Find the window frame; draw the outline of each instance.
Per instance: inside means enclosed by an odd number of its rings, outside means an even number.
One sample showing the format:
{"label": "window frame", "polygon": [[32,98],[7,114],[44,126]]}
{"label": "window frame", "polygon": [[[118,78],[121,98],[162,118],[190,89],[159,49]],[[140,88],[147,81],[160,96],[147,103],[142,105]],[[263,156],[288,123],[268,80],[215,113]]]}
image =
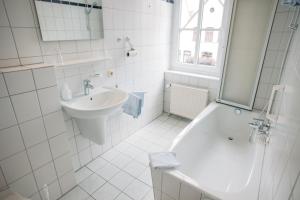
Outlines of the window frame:
{"label": "window frame", "polygon": [[[184,72],[194,73],[206,75],[217,76],[219,77],[224,64],[227,43],[228,39],[230,23],[232,8],[234,0],[225,0],[224,5],[223,17],[222,22],[220,29],[215,29],[219,31],[219,47],[218,49],[216,65],[214,66],[202,64],[194,64],[180,63],[178,55],[180,39],[180,32],[185,29],[180,28],[182,0],[177,0],[179,1],[175,1],[174,8],[173,34],[172,43],[171,66],[171,70],[183,71]],[[194,59],[198,58],[199,54],[200,44],[198,44],[200,40],[200,31],[206,30],[201,28],[202,20],[202,14],[203,2],[206,0],[200,0],[199,7],[198,23],[197,28],[198,32],[196,41],[195,54],[198,56]],[[186,30],[191,30],[187,28]]]}

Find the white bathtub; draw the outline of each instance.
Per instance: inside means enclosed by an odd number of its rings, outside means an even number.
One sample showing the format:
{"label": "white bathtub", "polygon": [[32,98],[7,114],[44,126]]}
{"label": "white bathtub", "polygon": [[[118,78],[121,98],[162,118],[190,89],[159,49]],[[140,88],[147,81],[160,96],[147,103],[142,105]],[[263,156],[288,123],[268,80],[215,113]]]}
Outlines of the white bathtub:
{"label": "white bathtub", "polygon": [[239,115],[235,113],[235,108],[217,103],[212,103],[185,128],[175,140],[170,150],[176,153],[178,159],[182,164],[177,170],[162,171],[152,169],[153,180],[155,196],[155,200],[166,199],[194,200],[205,199],[240,200],[256,200],[258,195],[261,168],[263,157],[264,145],[260,143],[250,143],[249,140],[251,129],[248,124],[257,113],[242,110]]}

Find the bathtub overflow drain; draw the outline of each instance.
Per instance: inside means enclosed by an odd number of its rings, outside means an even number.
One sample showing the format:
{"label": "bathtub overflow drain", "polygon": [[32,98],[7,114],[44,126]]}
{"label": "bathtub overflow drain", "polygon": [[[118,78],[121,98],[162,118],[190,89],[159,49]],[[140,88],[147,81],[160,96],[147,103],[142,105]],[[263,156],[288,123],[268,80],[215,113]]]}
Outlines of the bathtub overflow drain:
{"label": "bathtub overflow drain", "polygon": [[228,140],[234,140],[234,138],[232,137],[228,137]]}

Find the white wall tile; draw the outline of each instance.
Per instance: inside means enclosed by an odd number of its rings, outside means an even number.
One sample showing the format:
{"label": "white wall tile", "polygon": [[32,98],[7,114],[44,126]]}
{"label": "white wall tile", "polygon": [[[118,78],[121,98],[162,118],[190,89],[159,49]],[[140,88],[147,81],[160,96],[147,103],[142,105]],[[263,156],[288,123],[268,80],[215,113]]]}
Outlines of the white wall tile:
{"label": "white wall tile", "polygon": [[1,160],[14,154],[21,151],[25,148],[23,143],[22,139],[18,126],[16,126],[6,129],[0,131],[0,160]]}
{"label": "white wall tile", "polygon": [[34,25],[34,20],[29,0],[21,0],[23,1],[17,0],[4,0],[5,6],[7,10],[8,16],[10,22],[13,27],[33,27]]}
{"label": "white wall tile", "polygon": [[75,137],[78,151],[81,151],[85,149],[90,146],[89,140],[81,135],[79,135]]}
{"label": "white wall tile", "polygon": [[45,119],[45,125],[48,138],[50,138],[60,134],[66,131],[66,129],[63,117],[61,111],[57,111],[59,112],[52,113],[46,116],[45,115],[44,121]]}
{"label": "white wall tile", "polygon": [[82,166],[87,164],[88,163],[92,160],[92,157],[91,152],[89,148],[88,148],[84,150],[79,152],[78,156],[79,158],[80,163]]}
{"label": "white wall tile", "polygon": [[31,171],[30,165],[25,151],[20,153],[19,153],[2,161],[1,162],[1,166],[5,177],[8,183],[11,183],[16,180],[22,177],[27,174]]}
{"label": "white wall tile", "polygon": [[3,2],[2,0],[0,3],[0,26],[9,26],[9,24],[5,9]]}
{"label": "white wall tile", "polygon": [[44,62],[44,60],[42,56],[34,56],[32,57],[22,57],[19,59],[21,64],[22,65],[26,65],[24,66],[34,64],[39,64]]}
{"label": "white wall tile", "polygon": [[60,176],[59,180],[61,187],[63,193],[65,193],[69,191],[70,189],[74,188],[77,184],[75,178],[74,173],[75,172],[71,171],[65,174],[61,177]]}
{"label": "white wall tile", "polygon": [[8,67],[19,66],[20,64],[20,60],[16,58],[11,58],[13,59],[1,59],[0,62],[0,67]]}
{"label": "white wall tile", "polygon": [[50,161],[51,161],[51,153],[49,147],[49,145],[47,141],[45,141],[28,149],[28,153],[29,159],[34,170],[40,167]]}
{"label": "white wall tile", "polygon": [[[55,181],[49,184],[48,187],[49,192],[50,200],[57,200],[60,196],[61,198],[61,193],[62,195],[60,187],[58,180],[55,180]],[[46,195],[42,195],[42,200],[49,200],[44,196]]]}
{"label": "white wall tile", "polygon": [[42,189],[46,183],[47,184],[48,184],[52,182],[57,179],[53,162],[51,162],[34,171],[34,174],[37,181],[38,187],[40,189]]}
{"label": "white wall tile", "polygon": [[31,146],[39,143],[47,139],[46,132],[44,127],[43,120],[42,118],[37,118],[39,119],[36,119],[20,124],[21,133],[22,133],[26,147],[30,147]]}
{"label": "white wall tile", "polygon": [[0,41],[0,59],[17,58],[18,56],[15,46],[11,30],[7,27],[0,27],[0,36],[1,34]]}
{"label": "white wall tile", "polygon": [[40,56],[41,54],[41,52],[39,43],[35,28],[13,28],[13,32],[14,36],[18,51],[19,56],[21,57],[25,57]]}
{"label": "white wall tile", "polygon": [[0,98],[0,110],[1,108],[0,117],[0,129],[3,129],[11,126],[17,123],[16,119],[11,102],[9,98],[7,97],[3,98]]}
{"label": "white wall tile", "polygon": [[66,154],[54,160],[55,166],[57,173],[57,174],[59,177],[72,170],[73,170],[72,165],[72,161],[71,163],[70,155],[68,154]]}
{"label": "white wall tile", "polygon": [[0,74],[0,97],[3,97],[8,96],[8,92],[6,86],[3,74]]}
{"label": "white wall tile", "polygon": [[37,90],[38,89],[39,89],[47,87],[55,86],[56,84],[56,79],[55,74],[54,67],[46,67],[48,68],[43,68],[35,69],[33,70],[34,78]]}
{"label": "white wall tile", "polygon": [[32,92],[24,93],[12,96],[11,95],[12,102],[16,115],[18,122],[22,122],[33,119],[40,116],[41,114],[37,95],[35,91]]}
{"label": "white wall tile", "polygon": [[13,183],[9,185],[10,189],[15,192],[16,192],[24,197],[30,197],[35,193],[37,192],[37,187],[34,178],[33,174],[32,173],[25,176]]}
{"label": "white wall tile", "polygon": [[44,115],[49,113],[57,111],[61,109],[60,98],[58,90],[56,86],[54,86],[52,87],[38,90],[38,96],[41,108],[41,110]]}
{"label": "white wall tile", "polygon": [[8,90],[9,94],[12,95],[27,92],[35,90],[35,87],[33,78],[31,70],[23,70],[25,71],[20,71],[14,72],[4,73],[4,75]]}
{"label": "white wall tile", "polygon": [[7,186],[7,184],[3,173],[1,170],[0,175],[0,189],[1,191],[5,189]]}
{"label": "white wall tile", "polygon": [[67,138],[65,133],[54,137],[49,140],[50,145],[53,158],[56,158],[64,154],[65,154],[70,151],[70,149],[69,145],[65,145],[68,144]]}

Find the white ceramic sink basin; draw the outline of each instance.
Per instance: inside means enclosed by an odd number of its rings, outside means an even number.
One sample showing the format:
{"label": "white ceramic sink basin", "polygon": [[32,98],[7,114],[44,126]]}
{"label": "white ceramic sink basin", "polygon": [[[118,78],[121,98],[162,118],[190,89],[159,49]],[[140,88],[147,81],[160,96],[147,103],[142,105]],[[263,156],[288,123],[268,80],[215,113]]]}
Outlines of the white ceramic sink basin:
{"label": "white ceramic sink basin", "polygon": [[128,94],[121,90],[117,89],[99,88],[91,90],[91,94],[86,96],[81,96],[74,99],[70,101],[62,101],[61,103],[64,109],[69,115],[75,119],[78,125],[80,131],[82,135],[99,144],[104,144],[106,136],[107,130],[106,126],[107,122],[107,117],[111,114],[121,109],[121,107],[128,98]]}
{"label": "white ceramic sink basin", "polygon": [[98,88],[94,90],[91,90],[91,94],[87,96],[82,96],[74,99],[70,101],[62,101],[62,105],[69,115],[73,116],[72,117],[84,119],[102,117],[110,114],[121,107],[124,102],[128,99],[128,94],[121,90],[115,89]]}

